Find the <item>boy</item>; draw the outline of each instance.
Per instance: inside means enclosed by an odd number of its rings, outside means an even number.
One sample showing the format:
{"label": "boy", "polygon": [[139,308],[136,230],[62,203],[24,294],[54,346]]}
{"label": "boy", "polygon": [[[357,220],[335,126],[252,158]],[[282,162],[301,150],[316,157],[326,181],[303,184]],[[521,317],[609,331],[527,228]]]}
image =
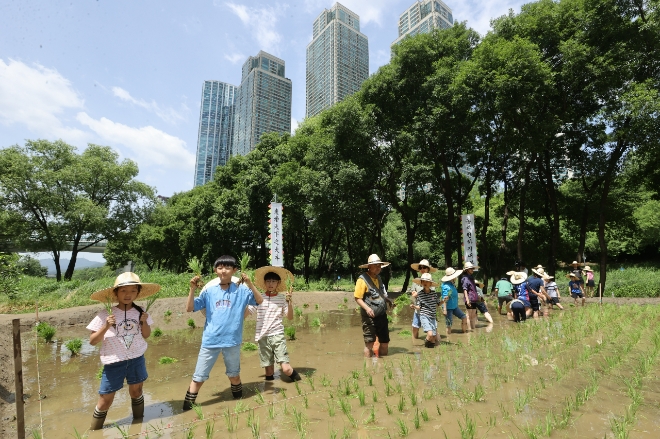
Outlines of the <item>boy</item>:
{"label": "boy", "polygon": [[206,320],[196,367],[183,404],[183,411],[192,409],[197,397],[199,390],[207,379],[220,353],[222,353],[227,375],[230,382],[233,399],[238,399],[242,398],[242,385],[240,377],[240,346],[242,339],[244,313],[248,305],[255,306],[263,302],[262,296],[245,273],[240,273],[244,283],[239,286],[232,282],[232,275],[238,271],[236,259],[232,256],[223,255],[214,262],[214,270],[219,279],[218,283],[209,287],[201,293],[199,297],[195,298],[195,293],[199,276],[193,277],[190,282],[190,289],[186,307],[187,312],[206,310]]}
{"label": "boy", "polygon": [[102,428],[117,391],[123,387],[124,379],[128,383],[132,409],[134,419],[142,419],[144,410],[143,383],[148,377],[144,355],[147,348],[146,338],[150,336],[153,319],[133,302],[138,298],[142,299],[157,293],[161,287],[156,284],[141,283],[139,277],[131,272],[124,272],[117,277],[112,288],[107,288],[92,294],[91,299],[101,301],[108,304],[118,302],[117,306],[112,307],[111,313],[104,309],[100,311],[87,327],[90,331],[90,344],[95,345],[102,341],[100,353],[103,370],[99,392],[99,399],[95,408],[90,429],[97,430]]}
{"label": "boy", "polygon": [[554,305],[557,305],[560,310],[564,310],[563,306],[560,303],[560,294],[556,282],[554,282],[554,277],[546,274],[542,277],[545,282],[545,290],[548,296],[548,305],[550,310],[552,310]]}
{"label": "boy", "polygon": [[513,286],[506,277],[502,277],[495,285],[495,291],[497,295],[498,299],[498,312],[501,316],[502,312],[502,306],[507,304],[513,300],[512,292]]}
{"label": "boy", "polygon": [[[416,296],[412,293],[418,293],[424,289],[420,284],[413,283],[411,291],[411,303],[410,307],[413,309],[412,330],[412,335],[413,343],[418,338],[419,330],[421,326],[420,316],[417,310],[419,305],[417,301]],[[425,273],[433,273],[437,271],[437,269],[431,266],[428,260],[424,259],[417,263],[411,264],[411,268],[422,276]],[[433,287],[431,290],[436,291]]]}
{"label": "boy", "polygon": [[569,287],[569,292],[574,301],[576,307],[578,304],[578,298],[581,298],[581,305],[584,306],[585,302],[584,291],[578,275],[572,272],[568,275],[570,276]]}
{"label": "boy", "polygon": [[419,312],[421,325],[426,334],[425,347],[432,348],[438,343],[437,330],[437,324],[436,315],[437,307],[440,302],[438,295],[431,287],[435,287],[439,285],[434,282],[430,273],[423,273],[420,278],[412,280],[416,285],[421,285],[423,289],[419,293],[413,292],[413,296],[416,297],[419,304],[416,308]]}
{"label": "boy", "polygon": [[257,316],[255,339],[259,346],[259,354],[261,366],[265,369],[265,380],[270,381],[274,380],[274,366],[275,362],[279,363],[283,373],[293,381],[301,381],[300,374],[291,367],[284,334],[283,316],[286,312],[287,320],[292,320],[294,316],[292,301],[292,287],[283,298],[279,293],[286,290],[286,285],[283,284],[282,279],[288,279],[293,285],[294,277],[289,271],[281,267],[267,266],[255,270],[255,285],[266,292],[263,302],[256,308]]}
{"label": "boy", "polygon": [[468,329],[468,318],[460,309],[458,305],[458,291],[454,283],[455,279],[459,277],[463,271],[448,267],[445,272],[445,276],[441,278],[442,284],[442,300],[446,305],[446,311],[444,306],[443,309],[443,314],[445,314],[447,335],[447,342],[452,331],[453,317],[454,315],[460,319],[463,333],[467,333]]}

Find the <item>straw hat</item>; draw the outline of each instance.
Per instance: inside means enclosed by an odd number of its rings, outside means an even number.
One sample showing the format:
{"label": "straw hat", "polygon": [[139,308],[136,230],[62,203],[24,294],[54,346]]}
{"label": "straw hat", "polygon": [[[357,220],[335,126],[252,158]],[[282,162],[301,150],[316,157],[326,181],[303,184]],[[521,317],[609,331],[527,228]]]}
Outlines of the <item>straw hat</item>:
{"label": "straw hat", "polygon": [[136,299],[143,299],[157,293],[161,287],[159,284],[149,283],[142,283],[140,280],[138,275],[132,272],[123,272],[115,280],[113,287],[107,288],[96,292],[91,295],[89,299],[104,302],[110,300],[114,302],[118,297],[114,294],[114,290],[122,286],[137,285],[141,285],[141,288]]}
{"label": "straw hat", "polygon": [[578,262],[574,260],[571,264],[572,265],[579,265],[579,263]]}
{"label": "straw hat", "polygon": [[476,269],[480,267],[478,266],[473,265],[470,261],[466,261],[464,264],[464,270],[472,269]]}
{"label": "straw hat", "polygon": [[429,273],[433,273],[437,271],[437,268],[432,267],[428,260],[424,259],[418,263],[414,263],[409,266],[415,271],[420,271],[419,266],[424,266],[429,267]]}
{"label": "straw hat", "polygon": [[543,277],[546,274],[543,268],[539,266],[532,268],[532,272],[539,276],[539,277]]}
{"label": "straw hat", "polygon": [[259,288],[264,291],[267,289],[265,283],[264,278],[267,273],[272,272],[276,273],[280,277],[281,281],[276,289],[276,292],[282,292],[286,291],[286,279],[289,279],[292,285],[294,281],[294,275],[288,270],[282,267],[272,266],[265,266],[257,269],[254,274],[254,284]]}
{"label": "straw hat", "polygon": [[572,272],[570,273],[568,273],[568,274],[570,278],[574,278],[579,279],[579,276],[576,274]]}
{"label": "straw hat", "polygon": [[542,279],[547,281],[548,280],[554,279],[554,276],[548,275],[546,272],[542,277]]}
{"label": "straw hat", "polygon": [[522,283],[527,280],[527,276],[528,275],[523,272],[514,272],[510,279],[510,281],[513,285],[517,285]]}
{"label": "straw hat", "polygon": [[587,265],[587,267],[586,265],[583,269],[584,271],[588,271],[592,272],[594,271],[590,268],[591,267]]}
{"label": "straw hat", "polygon": [[462,270],[456,270],[452,267],[450,267],[445,270],[445,276],[440,279],[444,282],[449,281],[450,281],[458,277],[464,271]]}
{"label": "straw hat", "polygon": [[413,282],[419,285],[421,285],[423,281],[427,281],[431,282],[431,286],[435,287],[439,285],[438,283],[434,282],[432,277],[430,273],[423,273],[420,278],[413,279]]}
{"label": "straw hat", "polygon": [[358,267],[361,268],[368,268],[369,265],[378,264],[382,266],[383,268],[389,266],[390,264],[389,262],[385,262],[380,260],[379,256],[377,254],[373,254],[369,256],[367,264],[363,264]]}
{"label": "straw hat", "polygon": [[513,270],[509,271],[508,270],[505,274],[508,276],[511,276],[516,272]]}
{"label": "straw hat", "polygon": [[476,283],[476,284],[479,288],[483,288],[485,284],[483,283],[485,282],[479,281],[474,282]]}

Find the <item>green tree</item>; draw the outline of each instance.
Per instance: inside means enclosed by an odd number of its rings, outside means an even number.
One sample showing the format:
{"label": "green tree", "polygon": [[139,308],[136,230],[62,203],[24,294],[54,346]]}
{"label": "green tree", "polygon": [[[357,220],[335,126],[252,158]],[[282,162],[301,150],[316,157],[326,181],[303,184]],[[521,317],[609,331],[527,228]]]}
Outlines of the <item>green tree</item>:
{"label": "green tree", "polygon": [[78,253],[100,242],[137,226],[151,209],[153,201],[153,189],[135,179],[138,173],[138,166],[130,160],[118,161],[118,154],[110,148],[91,144],[80,154],[76,153],[75,148],[61,141],[51,142],[44,140],[26,141],[25,147],[15,146],[0,150],[0,194],[4,207],[19,218],[20,234],[12,237],[12,241],[23,248],[52,252],[55,263],[57,281],[61,280],[60,253],[64,250],[70,250],[72,254],[63,279],[71,279]]}
{"label": "green tree", "polygon": [[44,277],[48,274],[48,269],[40,264],[39,260],[28,255],[22,255],[18,260],[16,264],[19,271],[25,275],[29,276],[40,277]]}

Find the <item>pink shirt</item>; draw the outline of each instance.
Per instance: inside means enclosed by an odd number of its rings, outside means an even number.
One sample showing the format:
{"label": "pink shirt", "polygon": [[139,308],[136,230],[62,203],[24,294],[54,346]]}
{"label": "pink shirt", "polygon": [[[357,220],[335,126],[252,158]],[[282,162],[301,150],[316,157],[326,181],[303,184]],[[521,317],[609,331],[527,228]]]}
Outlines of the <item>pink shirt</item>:
{"label": "pink shirt", "polygon": [[257,308],[257,317],[255,341],[259,341],[263,337],[280,334],[284,334],[283,317],[287,311],[288,306],[284,294],[282,293],[272,297],[264,294],[263,301]]}
{"label": "pink shirt", "polygon": [[[111,311],[115,315],[116,321],[116,327],[110,327],[105,333],[100,352],[100,359],[103,364],[110,364],[130,359],[137,358],[143,355],[147,348],[147,344],[142,335],[139,323],[139,313],[134,307],[124,313],[124,310],[114,306]],[[103,328],[108,315],[105,309],[98,314],[86,328],[93,332],[97,332]],[[151,326],[154,322],[149,315],[146,323]]]}

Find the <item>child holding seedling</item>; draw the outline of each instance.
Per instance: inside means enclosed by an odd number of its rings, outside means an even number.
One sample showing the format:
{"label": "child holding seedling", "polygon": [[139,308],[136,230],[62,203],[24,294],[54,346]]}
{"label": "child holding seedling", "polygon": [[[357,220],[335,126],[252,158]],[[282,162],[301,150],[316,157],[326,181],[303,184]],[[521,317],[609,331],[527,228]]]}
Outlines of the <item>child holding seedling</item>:
{"label": "child holding seedling", "polygon": [[[263,302],[256,308],[257,318],[255,340],[259,346],[259,354],[261,366],[265,369],[265,380],[270,381],[274,380],[274,364],[279,363],[283,373],[293,381],[301,380],[300,374],[291,367],[286,344],[284,332],[283,317],[286,312],[287,320],[292,320],[294,316],[292,297],[294,276],[283,267],[269,266],[258,268],[255,272],[255,284],[263,291],[265,296]],[[291,285],[288,290],[283,280]],[[278,293],[288,291],[284,297]]]}
{"label": "child holding seedling", "polygon": [[581,281],[577,274],[572,272],[568,275],[570,276],[569,287],[569,292],[574,301],[576,307],[578,304],[578,298],[582,299],[581,300],[581,306],[585,306],[585,301],[584,292]]}
{"label": "child holding seedling", "polygon": [[194,373],[183,403],[183,410],[190,410],[195,402],[200,389],[209,376],[218,356],[222,354],[225,365],[225,371],[230,382],[233,399],[242,399],[242,385],[240,377],[240,347],[242,340],[244,313],[248,305],[255,306],[263,301],[262,296],[245,273],[241,273],[242,284],[238,285],[232,281],[232,275],[238,271],[237,262],[233,256],[225,255],[217,259],[214,264],[214,270],[220,281],[216,284],[208,287],[198,297],[194,297],[198,284],[199,276],[194,276],[190,281],[190,288],[186,306],[187,312],[206,310],[206,318],[199,355]]}
{"label": "child holding seedling", "polygon": [[[416,296],[412,293],[418,293],[424,289],[421,285],[413,283],[413,286],[411,290],[411,303],[410,307],[413,309],[412,328],[412,336],[413,342],[418,339],[419,329],[421,326],[420,316],[417,310],[419,305]],[[417,263],[411,264],[411,268],[422,275],[426,273],[433,273],[437,271],[437,269],[431,266],[428,260],[424,259]],[[433,287],[431,291],[436,291]]]}
{"label": "child holding seedling", "polygon": [[[91,295],[91,299],[106,303],[106,309],[100,311],[87,327],[91,331],[90,344],[95,345],[102,341],[100,353],[103,370],[99,392],[99,399],[94,411],[90,429],[97,430],[102,428],[116,392],[123,387],[124,379],[128,383],[132,409],[134,419],[142,419],[144,412],[143,383],[148,377],[144,356],[147,346],[145,339],[150,336],[153,319],[133,301],[155,295],[160,290],[160,284],[142,283],[136,273],[126,272],[117,276],[113,287],[98,291]],[[114,302],[118,302],[117,306],[112,306]]]}
{"label": "child holding seedling", "polygon": [[453,316],[460,318],[463,333],[468,332],[468,318],[460,309],[458,305],[458,292],[454,282],[461,274],[464,270],[456,270],[450,266],[445,272],[445,276],[441,278],[442,284],[442,300],[445,304],[443,311],[446,321],[447,338],[448,340],[452,330]]}
{"label": "child holding seedling", "polygon": [[420,315],[421,326],[426,334],[425,347],[432,348],[438,343],[436,314],[438,305],[440,301],[438,294],[430,288],[438,286],[438,284],[434,282],[430,273],[423,273],[421,277],[413,280],[415,284],[419,285],[423,288],[419,293],[415,292],[412,293],[417,300],[419,304],[416,308]]}

